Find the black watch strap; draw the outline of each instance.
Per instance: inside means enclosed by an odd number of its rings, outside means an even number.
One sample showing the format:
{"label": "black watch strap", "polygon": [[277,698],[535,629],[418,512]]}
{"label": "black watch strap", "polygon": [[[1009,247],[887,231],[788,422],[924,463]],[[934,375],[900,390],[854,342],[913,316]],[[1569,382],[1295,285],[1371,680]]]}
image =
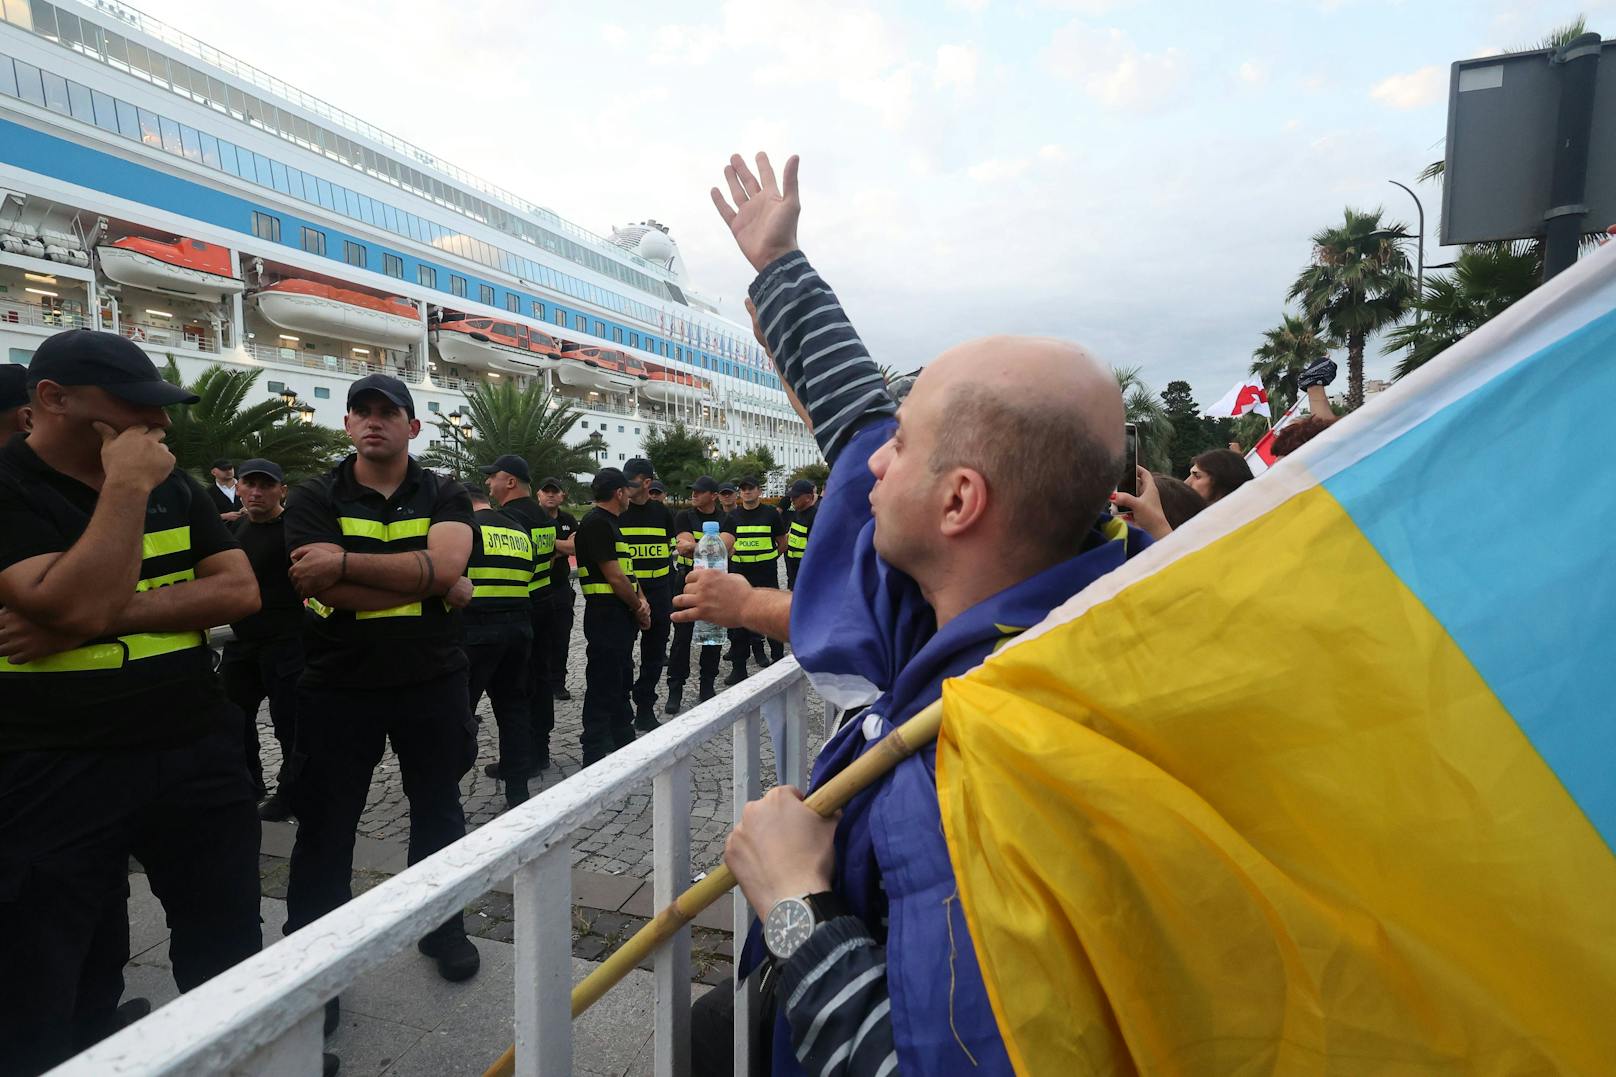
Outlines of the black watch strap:
{"label": "black watch strap", "polygon": [[850,910],[838,895],[830,890],[807,895],[804,899],[814,914],[817,925],[822,925],[842,916],[850,915]]}

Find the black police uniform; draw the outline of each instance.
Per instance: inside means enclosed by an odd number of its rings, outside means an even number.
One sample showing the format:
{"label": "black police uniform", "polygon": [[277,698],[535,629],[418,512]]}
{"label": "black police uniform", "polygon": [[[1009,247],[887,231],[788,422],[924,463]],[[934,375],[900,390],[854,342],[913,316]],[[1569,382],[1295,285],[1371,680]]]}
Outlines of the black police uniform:
{"label": "black police uniform", "polygon": [[[576,614],[576,597],[572,583],[572,561],[570,556],[557,552],[552,567],[549,601],[551,656],[549,668],[552,697],[565,698],[569,651]],[[557,543],[573,538],[579,526],[578,520],[565,510],[559,509],[554,517]]]}
{"label": "black police uniform", "polygon": [[[552,609],[557,522],[530,496],[521,496],[506,502],[500,510],[517,522],[528,533],[533,553],[533,573],[529,583],[527,608],[531,637],[527,667],[527,731],[526,776],[536,774],[549,766],[549,737],[554,727],[554,698],[551,670],[554,654],[555,615]],[[500,762],[495,769],[503,776],[506,757],[502,740]],[[569,586],[566,590],[566,604],[570,615],[572,593]]]}
{"label": "black police uniform", "polygon": [[787,509],[781,514],[787,526],[787,547],[785,553],[785,561],[788,589],[794,590],[802,559],[805,554],[814,519],[817,513],[818,501],[801,512],[793,508]]}
{"label": "black police uniform", "polygon": [[634,560],[634,575],[650,608],[650,627],[640,632],[640,665],[632,690],[636,728],[644,731],[657,728],[655,713],[658,685],[667,662],[668,645],[672,627],[673,567],[673,545],[677,532],[672,511],[663,503],[648,499],[644,504],[630,503],[618,518],[619,528]]}
{"label": "black police uniform", "polygon": [[485,691],[489,696],[499,732],[501,768],[507,803],[513,805],[527,799],[526,780],[533,752],[530,729],[528,660],[532,644],[529,586],[533,578],[534,548],[526,527],[513,516],[489,507],[475,511],[474,543],[466,574],[473,585],[473,598],[463,612],[463,645],[467,656],[469,696],[473,714]]}
{"label": "black police uniform", "polygon": [[[726,516],[721,532],[733,535],[735,542],[730,558],[729,571],[743,575],[754,588],[779,589],[779,538],[786,533],[786,526],[779,511],[773,506],[760,502],[756,508],[748,509],[740,504]],[[749,653],[760,665],[764,664],[764,636],[743,628],[730,629],[732,661],[737,678],[744,675],[745,665]],[[774,661],[783,658],[784,642],[770,639],[768,643]]]}
{"label": "black police uniform", "polygon": [[586,643],[585,691],[582,716],[582,762],[585,767],[635,740],[631,695],[633,676],[633,647],[638,628],[635,612],[615,594],[601,571],[601,564],[615,559],[632,584],[634,577],[633,561],[618,524],[618,517],[598,506],[586,514],[577,529],[576,546],[580,585],[584,598],[584,632]]}
{"label": "black police uniform", "polygon": [[[428,597],[380,611],[344,612],[310,599],[305,635],[306,665],[298,693],[300,771],[292,799],[300,824],[290,863],[286,931],[298,929],[350,899],[353,842],[375,768],[389,740],[399,761],[410,805],[409,864],[416,862],[465,835],[458,782],[475,760],[477,745],[457,616],[440,597]],[[463,488],[424,469],[412,458],[403,482],[390,498],[358,483],[354,473],[353,454],[328,473],[295,488],[285,511],[288,550],[316,543],[338,544],[350,554],[393,554],[426,550],[431,525],[446,522],[473,524],[470,500]],[[465,934],[459,913],[430,936],[442,942]]]}
{"label": "black police uniform", "polygon": [[[694,627],[694,622],[674,623],[668,666],[669,713],[678,713],[684,685],[688,678]],[[723,648],[716,646],[704,646],[698,649],[699,701],[711,698],[714,693]],[[721,526],[727,514],[717,506],[712,513],[703,513],[693,507],[679,512],[675,519],[675,536],[689,531],[699,543],[705,522],[718,522]],[[694,567],[693,558],[676,554],[677,589],[682,591],[684,579]]]}
{"label": "black police uniform", "polygon": [[210,501],[220,515],[241,510],[242,506],[238,488],[233,490],[228,496],[218,487],[217,483],[211,483],[205,488]]}
{"label": "black police uniform", "polygon": [[[242,715],[221,692],[203,630],[111,635],[22,666],[0,659],[0,946],[6,988],[0,1010],[0,1070],[28,1074],[46,1069],[110,1030],[123,987],[122,968],[128,958],[127,875],[130,854],[138,858],[166,912],[175,983],[186,991],[252,954],[260,948],[258,859],[260,826],[242,749]],[[0,571],[34,556],[67,551],[83,536],[96,507],[98,492],[46,465],[18,434],[0,450]],[[138,592],[193,580],[197,564],[236,545],[200,485],[176,470],[148,496]]]}
{"label": "black police uniform", "polygon": [[259,524],[243,516],[233,527],[234,537],[247,555],[260,589],[261,611],[231,625],[234,639],[224,644],[220,672],[227,697],[245,714],[245,759],[260,798],[266,794],[261,761],[257,717],[260,706],[267,697],[274,736],[281,747],[281,766],[276,785],[281,798],[286,798],[295,775],[293,768],[296,720],[296,687],[303,668],[302,628],[305,611],[288,575],[290,563],[285,540],[285,520],[283,514]]}

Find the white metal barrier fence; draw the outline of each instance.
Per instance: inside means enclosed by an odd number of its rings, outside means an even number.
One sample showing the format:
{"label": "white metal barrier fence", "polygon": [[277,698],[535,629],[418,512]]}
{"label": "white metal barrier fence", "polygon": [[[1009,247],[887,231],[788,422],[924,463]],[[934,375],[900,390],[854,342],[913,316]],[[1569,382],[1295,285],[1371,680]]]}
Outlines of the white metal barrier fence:
{"label": "white metal barrier fence", "polygon": [[[518,1077],[565,1075],[573,1071],[570,999],[572,983],[572,899],[570,845],[573,834],[611,802],[649,780],[653,781],[654,903],[661,909],[690,884],[691,755],[703,744],[729,731],[733,739],[732,797],[735,815],[760,792],[762,728],[771,729],[779,778],[802,787],[807,775],[806,676],[789,657],[530,800],[52,1071],[54,1075],[240,1074],[261,1077],[320,1073],[324,1004],[504,879],[514,875],[515,1022]],[[655,954],[655,1070],[658,1077],[688,1074],[691,940],[688,926]],[[736,998],[735,1072],[745,1074],[755,987]],[[735,952],[738,956],[750,914],[737,888],[734,903]],[[498,1057],[505,1044],[488,1044],[488,1065]]]}

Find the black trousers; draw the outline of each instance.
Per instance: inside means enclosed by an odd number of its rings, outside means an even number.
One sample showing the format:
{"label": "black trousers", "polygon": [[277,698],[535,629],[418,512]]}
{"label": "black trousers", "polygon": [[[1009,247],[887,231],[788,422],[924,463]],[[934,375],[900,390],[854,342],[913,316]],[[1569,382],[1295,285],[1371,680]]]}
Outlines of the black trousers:
{"label": "black trousers", "polygon": [[[575,618],[576,592],[569,587],[557,590],[550,600],[550,682],[552,693],[565,688],[570,646]],[[559,586],[553,583],[552,588]]]}
{"label": "black trousers", "polygon": [[606,601],[586,602],[584,614],[584,632],[586,643],[586,678],[582,717],[582,764],[587,766],[635,740],[631,694],[633,679],[633,651],[638,625],[633,613],[613,596]]}
{"label": "black trousers", "polygon": [[224,646],[219,670],[226,695],[242,712],[245,718],[245,753],[249,773],[260,796],[267,794],[261,761],[257,717],[260,705],[268,698],[273,733],[281,749],[281,767],[276,779],[277,789],[285,792],[290,775],[288,765],[294,751],[296,722],[296,688],[304,663],[301,636],[259,641],[232,641]]}
{"label": "black trousers", "polygon": [[499,735],[499,759],[502,770],[517,776],[525,775],[532,761],[533,749],[529,702],[530,682],[529,664],[533,628],[529,611],[524,609],[507,614],[484,615],[472,613],[464,614],[462,644],[468,660],[468,693],[474,721],[477,707],[485,693],[489,696]]}
{"label": "black trousers", "polygon": [[801,564],[801,558],[794,558],[787,556],[784,559],[786,569],[787,583],[787,590],[794,590]]}
{"label": "black trousers", "polygon": [[0,984],[0,1074],[37,1074],[107,1034],[124,988],[123,967],[129,957],[127,858],[137,857],[166,913],[175,983],[184,992],[260,950],[259,828],[253,791],[242,756],[239,711],[221,700],[207,737],[179,747],[115,752],[51,751],[0,753]]}
{"label": "black trousers", "polygon": [[[779,661],[784,655],[784,643],[744,628],[735,628],[728,631],[732,652],[732,662],[743,666],[749,655],[760,664],[764,657],[765,640],[774,661]],[[778,559],[747,566],[743,569],[731,569],[746,577],[754,588],[779,589]]]}
{"label": "black trousers", "polygon": [[549,739],[554,727],[555,713],[555,636],[558,630],[556,606],[565,605],[567,610],[566,632],[570,635],[572,594],[570,590],[530,601],[529,620],[531,635],[528,665],[528,737],[530,744],[529,764],[538,769],[548,766],[549,758]]}
{"label": "black trousers", "polygon": [[[375,768],[389,740],[397,757],[411,813],[407,863],[415,863],[464,836],[465,828],[458,783],[475,761],[477,745],[465,669],[428,682],[400,687],[351,690],[300,685],[298,698],[300,774],[294,786],[293,805],[299,824],[290,863],[286,931],[297,930],[352,898],[351,873],[356,830],[363,813]],[[464,934],[462,918],[458,913],[432,934]]]}
{"label": "black trousers", "polygon": [[658,685],[667,662],[667,655],[672,626],[671,622],[673,590],[666,577],[659,581],[653,581],[642,585],[642,591],[649,605],[651,621],[649,628],[640,632],[640,661],[638,675],[633,685],[632,696],[637,713],[654,715],[657,699]]}
{"label": "black trousers", "polygon": [[[693,644],[694,621],[672,624],[671,643],[667,668],[667,682],[670,693],[682,690],[689,676],[690,666],[690,654]],[[701,683],[711,685],[719,673],[723,648],[716,646],[699,647],[698,666]],[[677,572],[680,586],[675,590],[675,594],[682,590],[683,577],[690,570],[681,568]]]}

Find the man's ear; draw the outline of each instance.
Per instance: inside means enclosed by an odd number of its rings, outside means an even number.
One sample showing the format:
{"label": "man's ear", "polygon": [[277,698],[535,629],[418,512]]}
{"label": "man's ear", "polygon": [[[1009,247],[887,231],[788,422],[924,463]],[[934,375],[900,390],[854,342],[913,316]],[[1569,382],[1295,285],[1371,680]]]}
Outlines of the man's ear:
{"label": "man's ear", "polygon": [[948,496],[940,529],[946,538],[958,537],[980,524],[988,509],[990,497],[985,477],[974,468],[960,467],[951,470],[946,477]]}

